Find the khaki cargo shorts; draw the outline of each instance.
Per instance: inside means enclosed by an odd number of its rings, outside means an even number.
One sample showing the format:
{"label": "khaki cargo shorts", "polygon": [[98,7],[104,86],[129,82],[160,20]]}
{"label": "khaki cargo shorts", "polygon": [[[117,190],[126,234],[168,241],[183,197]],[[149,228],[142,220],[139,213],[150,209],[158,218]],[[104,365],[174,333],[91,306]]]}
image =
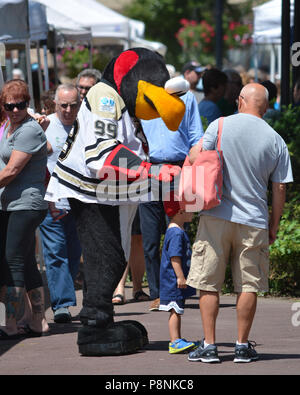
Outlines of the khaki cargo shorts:
{"label": "khaki cargo shorts", "polygon": [[197,289],[215,292],[220,292],[225,278],[226,265],[230,262],[234,287],[234,292],[268,292],[269,260],[269,242],[267,230],[236,223],[210,216],[203,216],[200,217],[196,238],[193,247],[190,271],[187,280],[187,284]]}

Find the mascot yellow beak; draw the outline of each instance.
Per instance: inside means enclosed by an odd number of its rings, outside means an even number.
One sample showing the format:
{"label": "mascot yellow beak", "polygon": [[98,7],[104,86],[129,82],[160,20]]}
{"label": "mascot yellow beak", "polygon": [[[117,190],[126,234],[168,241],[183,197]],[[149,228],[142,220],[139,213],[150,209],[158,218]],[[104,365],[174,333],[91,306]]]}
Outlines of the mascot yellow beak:
{"label": "mascot yellow beak", "polygon": [[138,118],[148,120],[161,117],[169,130],[173,131],[177,130],[181,122],[185,112],[185,105],[183,101],[176,96],[173,96],[166,92],[164,88],[156,86],[143,80],[139,80],[138,85],[138,91],[136,99],[136,106],[135,113]]}

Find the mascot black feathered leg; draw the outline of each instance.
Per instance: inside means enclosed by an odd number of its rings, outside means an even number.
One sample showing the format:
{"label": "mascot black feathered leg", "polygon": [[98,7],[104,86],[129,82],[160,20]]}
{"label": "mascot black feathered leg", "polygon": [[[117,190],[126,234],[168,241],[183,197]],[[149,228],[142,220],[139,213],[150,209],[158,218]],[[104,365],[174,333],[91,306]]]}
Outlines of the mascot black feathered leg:
{"label": "mascot black feathered leg", "polygon": [[140,323],[133,321],[114,322],[113,315],[112,295],[123,274],[126,264],[124,253],[121,243],[120,218],[120,204],[126,200],[128,205],[129,190],[133,182],[142,184],[152,179],[169,182],[181,171],[177,166],[165,165],[158,169],[148,162],[143,147],[143,140],[134,127],[133,118],[150,120],[161,116],[170,130],[177,130],[185,111],[184,103],[175,95],[168,94],[164,87],[169,75],[162,58],[157,54],[144,48],[135,48],[123,52],[109,63],[103,74],[103,79],[90,90],[80,109],[76,123],[69,135],[48,185],[46,199],[54,202],[68,197],[75,218],[83,253],[86,288],[80,317],[83,327],[79,329],[78,340],[79,352],[84,355],[115,355],[134,352],[148,343],[147,331]]}

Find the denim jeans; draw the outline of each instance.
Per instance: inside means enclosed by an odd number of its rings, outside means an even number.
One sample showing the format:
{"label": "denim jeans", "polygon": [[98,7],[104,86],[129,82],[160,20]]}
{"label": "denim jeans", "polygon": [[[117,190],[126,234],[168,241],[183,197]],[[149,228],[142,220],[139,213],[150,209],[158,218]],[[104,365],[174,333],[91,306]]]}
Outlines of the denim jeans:
{"label": "denim jeans", "polygon": [[40,226],[40,230],[48,285],[50,294],[51,306],[54,311],[61,307],[76,306],[76,296],[74,286],[74,280],[78,272],[81,254],[81,246],[77,234],[75,222],[71,212],[61,219],[54,222],[51,215],[48,211],[46,218]]}
{"label": "denim jeans", "polygon": [[160,243],[161,235],[165,233],[166,227],[166,216],[164,211],[163,202],[159,201],[150,202],[139,204],[140,223],[143,242],[147,278],[151,300],[152,299],[159,298],[160,270],[160,263],[161,259],[160,254]]}

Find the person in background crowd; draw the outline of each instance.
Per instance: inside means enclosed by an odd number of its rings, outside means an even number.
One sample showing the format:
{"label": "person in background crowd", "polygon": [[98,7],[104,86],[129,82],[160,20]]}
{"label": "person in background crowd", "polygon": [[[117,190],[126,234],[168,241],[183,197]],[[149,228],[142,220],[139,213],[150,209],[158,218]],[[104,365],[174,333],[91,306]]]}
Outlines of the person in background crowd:
{"label": "person in background crowd", "polygon": [[55,91],[56,90],[52,89],[45,92],[41,95],[41,114],[46,116],[54,113],[55,111],[55,100],[54,102],[55,96]]}
{"label": "person in background crowd", "polygon": [[226,74],[221,71],[217,69],[212,68],[204,72],[202,78],[205,98],[199,103],[198,107],[200,115],[206,118],[209,124],[213,121],[218,118],[222,115],[220,110],[216,103],[222,98],[225,92],[227,82],[227,78]]}
{"label": "person in background crowd", "polygon": [[[185,102],[186,109],[184,117],[177,131],[173,132],[167,129],[161,118],[148,121],[142,121],[142,125],[149,144],[149,150],[150,162],[157,164],[170,163],[176,165],[182,165],[191,147],[197,143],[203,134],[203,129],[196,99],[192,92],[190,90],[180,98]],[[150,305],[150,311],[157,311],[159,308],[159,283],[160,263],[161,259],[160,254],[160,243],[161,235],[165,233],[166,227],[166,218],[162,200],[147,202],[139,204],[140,221],[145,259],[148,284],[149,284],[150,298],[152,301]],[[159,129],[160,133],[156,133]]]}
{"label": "person in background crowd", "polygon": [[25,80],[24,74],[22,70],[19,68],[14,68],[12,72],[12,79],[16,79]]}
{"label": "person in background crowd", "polygon": [[269,105],[263,117],[263,119],[267,121],[270,120],[274,120],[279,119],[280,115],[280,111],[275,109],[274,106],[277,96],[277,88],[275,84],[268,80],[261,82],[261,86],[262,85],[268,90],[269,98]]}
{"label": "person in background crowd", "polygon": [[[52,310],[54,311],[54,321],[58,323],[63,323],[71,321],[71,315],[68,308],[76,305],[76,298],[74,286],[74,281],[78,272],[81,254],[81,249],[72,213],[66,199],[62,199],[57,205],[49,204],[49,209],[46,218],[40,226],[40,231],[42,243]],[[52,148],[52,152],[48,158],[47,167],[50,174],[52,173],[60,153],[63,148],[69,133],[72,129],[80,106],[80,99],[78,90],[73,84],[64,84],[58,86],[55,96],[56,113],[49,115],[50,124],[46,132],[46,137]]]}
{"label": "person in background crowd", "polygon": [[80,96],[81,102],[87,94],[90,88],[98,82],[100,81],[101,77],[101,72],[96,69],[85,69],[79,73],[77,77],[76,85],[80,93]]}
{"label": "person in background crowd", "polygon": [[221,110],[222,116],[226,116],[234,114],[237,110],[237,101],[240,92],[243,86],[241,76],[236,70],[232,69],[226,69],[222,71],[227,75],[228,80],[227,81],[225,93],[223,97],[219,100],[217,104]]}
{"label": "person in background crowd", "polygon": [[137,209],[132,225],[131,234],[131,242],[130,253],[128,263],[123,275],[115,291],[112,299],[112,303],[116,305],[121,305],[126,303],[125,290],[125,285],[127,276],[130,268],[130,270],[133,285],[132,294],[134,302],[147,301],[151,298],[142,290],[142,284],[145,271],[145,261],[143,248],[141,231],[140,226],[140,221],[139,210]]}
{"label": "person in background crowd", "polygon": [[296,106],[300,106],[300,78],[296,81],[293,91],[293,97],[294,105]]}
{"label": "person in background crowd", "polygon": [[[216,324],[219,308],[219,293],[224,282],[226,265],[231,262],[234,291],[238,294],[236,307],[238,332],[234,362],[248,363],[259,358],[253,344],[249,342],[249,336],[256,310],[258,292],[267,292],[269,266],[268,253],[269,245],[275,241],[280,219],[285,201],[285,184],[293,181],[292,172],[288,150],[284,141],[262,118],[268,106],[268,92],[265,87],[257,83],[252,83],[245,86],[240,93],[238,101],[238,113],[224,119],[221,146],[224,160],[223,183],[223,193],[221,205],[201,213],[196,239],[194,243],[190,270],[187,281],[188,285],[200,290],[199,304],[204,334],[204,338],[198,348],[189,354],[189,361],[220,362],[216,342]],[[206,130],[203,140],[203,150],[216,149],[218,130],[218,120],[215,120]],[[267,196],[269,180],[272,184],[272,208],[269,216]],[[195,148],[189,153],[192,162],[198,153]]]}
{"label": "person in background crowd", "polygon": [[197,101],[197,103],[199,103],[203,97],[203,94],[196,89],[203,72],[204,72],[205,68],[205,67],[201,66],[198,62],[192,61],[190,61],[183,66],[182,73],[183,77],[190,83],[190,90],[194,95]]}
{"label": "person in background crowd", "polygon": [[[0,144],[0,182],[1,194],[0,229],[1,251],[5,251],[5,259],[1,263],[1,276],[2,294],[6,307],[6,326],[0,329],[0,340],[14,339],[25,336],[30,337],[40,336],[48,332],[49,328],[45,318],[44,293],[42,277],[38,269],[35,257],[35,231],[47,214],[47,204],[44,200],[47,156],[47,141],[43,129],[35,119],[29,115],[27,111],[30,100],[28,85],[22,80],[12,80],[5,83],[2,89],[0,102],[9,120]],[[17,318],[23,294],[26,289],[32,308],[32,314],[26,326],[19,331],[17,324]]]}

